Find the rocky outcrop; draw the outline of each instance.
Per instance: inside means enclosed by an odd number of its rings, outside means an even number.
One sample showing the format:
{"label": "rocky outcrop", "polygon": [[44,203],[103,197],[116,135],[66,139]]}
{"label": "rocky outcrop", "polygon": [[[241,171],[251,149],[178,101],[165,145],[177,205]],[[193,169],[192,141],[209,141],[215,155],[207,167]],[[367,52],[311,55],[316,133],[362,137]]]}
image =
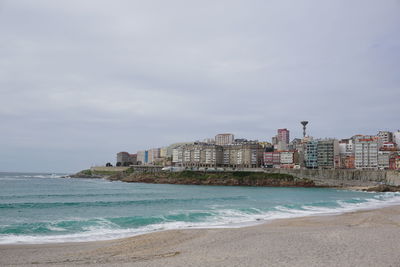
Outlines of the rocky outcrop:
{"label": "rocky outcrop", "polygon": [[175,184],[198,185],[214,185],[237,186],[259,186],[282,187],[314,187],[315,185],[313,181],[308,179],[300,179],[288,174],[255,173],[253,172],[224,172],[208,173],[188,171],[173,173],[175,172],[147,173],[132,173],[127,175],[123,173],[119,173],[108,178],[111,180],[117,180],[125,182],[150,183],[163,184]]}
{"label": "rocky outcrop", "polygon": [[372,192],[399,192],[400,190],[400,186],[383,185],[379,185],[375,187],[371,187],[363,191]]}
{"label": "rocky outcrop", "polygon": [[355,188],[367,188],[372,187],[371,191],[376,191],[389,190],[388,188],[378,187],[378,185],[388,185],[392,186],[390,190],[400,191],[400,172],[396,171],[375,171],[353,170],[343,170],[339,169],[333,170],[286,169],[261,169],[250,171],[203,172],[199,171],[167,172],[156,172],[138,171],[132,168],[129,168],[123,171],[109,170],[85,170],[69,177],[75,178],[103,178],[127,182],[173,184],[214,185],[246,186],[307,187],[316,187]]}
{"label": "rocky outcrop", "polygon": [[107,178],[111,176],[110,174],[106,174],[96,173],[90,170],[84,170],[72,175],[67,176],[69,177],[67,178],[87,178],[85,179],[92,178]]}

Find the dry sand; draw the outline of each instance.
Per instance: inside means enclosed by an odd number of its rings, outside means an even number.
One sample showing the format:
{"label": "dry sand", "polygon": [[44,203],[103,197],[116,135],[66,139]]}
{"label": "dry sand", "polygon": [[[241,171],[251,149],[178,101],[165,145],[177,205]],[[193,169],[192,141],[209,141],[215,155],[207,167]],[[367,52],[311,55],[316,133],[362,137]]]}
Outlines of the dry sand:
{"label": "dry sand", "polygon": [[73,266],[77,265],[94,266],[400,266],[400,205],[387,208],[349,213],[340,215],[307,217],[293,219],[277,220],[261,225],[236,229],[175,230],[149,234],[128,238],[110,241],[37,245],[0,245],[0,266]]}

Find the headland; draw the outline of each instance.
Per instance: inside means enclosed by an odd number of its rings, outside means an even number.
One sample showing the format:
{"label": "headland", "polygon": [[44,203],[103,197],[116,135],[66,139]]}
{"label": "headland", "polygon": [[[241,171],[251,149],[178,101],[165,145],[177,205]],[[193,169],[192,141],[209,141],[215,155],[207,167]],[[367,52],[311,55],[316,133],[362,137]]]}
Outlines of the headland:
{"label": "headland", "polygon": [[93,167],[70,176],[73,178],[102,178],[115,181],[146,183],[203,185],[249,186],[293,187],[329,187],[351,189],[358,189],[371,190],[383,192],[390,191],[400,191],[400,171],[377,170],[365,171],[367,170],[329,169],[253,169],[238,170],[216,171],[199,171],[187,170],[175,172],[173,171],[162,171],[162,167],[154,167],[132,166],[130,167]]}

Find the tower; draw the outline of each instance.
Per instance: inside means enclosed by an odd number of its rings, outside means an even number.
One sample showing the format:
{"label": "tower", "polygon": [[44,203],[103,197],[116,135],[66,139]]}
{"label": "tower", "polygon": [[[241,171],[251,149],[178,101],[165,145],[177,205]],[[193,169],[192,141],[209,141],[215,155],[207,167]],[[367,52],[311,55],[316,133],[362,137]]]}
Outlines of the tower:
{"label": "tower", "polygon": [[308,123],[308,121],[301,121],[301,123],[303,126],[303,137],[307,136],[306,135],[306,127]]}

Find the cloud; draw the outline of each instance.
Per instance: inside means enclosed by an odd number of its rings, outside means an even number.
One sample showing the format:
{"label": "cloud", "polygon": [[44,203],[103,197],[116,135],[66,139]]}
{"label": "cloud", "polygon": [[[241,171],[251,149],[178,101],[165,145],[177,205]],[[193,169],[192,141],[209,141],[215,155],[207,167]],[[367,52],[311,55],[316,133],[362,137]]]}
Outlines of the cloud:
{"label": "cloud", "polygon": [[[116,152],[123,150],[131,151],[209,137],[219,132],[234,132],[237,136],[263,140],[271,138],[276,128],[285,127],[290,128],[293,137],[302,135],[299,121],[306,119],[310,121],[309,129],[311,134],[318,137],[347,137],[357,133],[374,133],[383,128],[393,130],[398,128],[399,99],[400,39],[399,1],[336,1],[332,2],[300,1],[203,1],[199,2],[177,1],[44,1],[3,1],[0,10],[0,103],[1,159],[12,153],[15,157],[0,165],[0,170],[16,169],[33,170],[75,170],[97,162],[113,161]],[[32,161],[31,165],[20,167],[18,154],[14,151],[24,151],[24,161]],[[36,150],[45,155],[38,164]],[[60,161],[52,159],[60,150]]]}

